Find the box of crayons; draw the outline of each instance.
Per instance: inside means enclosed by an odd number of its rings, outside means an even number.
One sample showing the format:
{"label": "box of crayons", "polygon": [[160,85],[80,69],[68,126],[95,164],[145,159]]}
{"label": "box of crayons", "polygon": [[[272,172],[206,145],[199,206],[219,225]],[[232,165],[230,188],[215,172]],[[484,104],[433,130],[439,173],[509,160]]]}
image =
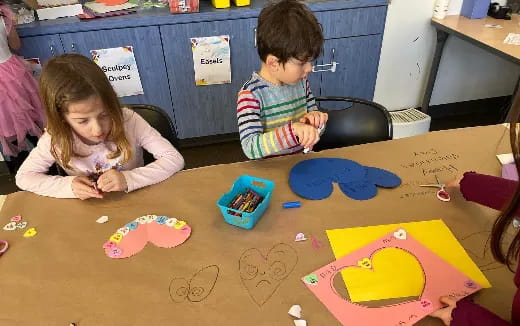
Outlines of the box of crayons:
{"label": "box of crayons", "polygon": [[217,203],[227,223],[246,229],[250,229],[254,226],[265,211],[269,204],[274,187],[274,183],[271,181],[246,175],[241,175],[234,183],[230,191],[222,196]]}

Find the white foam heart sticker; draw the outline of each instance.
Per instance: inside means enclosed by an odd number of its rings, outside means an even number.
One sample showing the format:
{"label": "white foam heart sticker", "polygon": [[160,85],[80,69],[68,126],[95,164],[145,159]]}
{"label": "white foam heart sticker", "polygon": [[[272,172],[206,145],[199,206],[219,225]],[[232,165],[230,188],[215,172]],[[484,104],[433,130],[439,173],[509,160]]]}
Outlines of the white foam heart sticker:
{"label": "white foam heart sticker", "polygon": [[399,239],[400,240],[406,240],[407,236],[407,234],[405,230],[404,229],[400,229],[398,230],[393,234],[395,238]]}

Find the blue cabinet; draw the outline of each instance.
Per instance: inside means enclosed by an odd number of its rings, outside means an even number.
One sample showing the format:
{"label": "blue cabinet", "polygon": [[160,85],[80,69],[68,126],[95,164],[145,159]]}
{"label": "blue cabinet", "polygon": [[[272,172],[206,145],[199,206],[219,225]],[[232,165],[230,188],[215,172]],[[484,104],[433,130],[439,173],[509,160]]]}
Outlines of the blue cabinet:
{"label": "blue cabinet", "polygon": [[[161,31],[165,59],[173,105],[177,121],[182,122],[177,124],[177,132],[179,139],[238,132],[236,117],[236,100],[238,91],[254,70],[258,70],[260,64],[254,42],[254,33],[256,25],[256,19],[239,19],[235,20],[162,26]],[[194,67],[190,37],[220,36],[228,34],[230,38],[231,62],[231,83],[227,84],[195,86]]]}
{"label": "blue cabinet", "polygon": [[[81,22],[72,18],[34,23],[18,27],[18,31],[22,39],[23,47],[19,53],[27,57],[39,57],[42,62],[55,55],[65,52],[76,52],[90,57],[90,50],[126,46],[133,46],[144,91],[143,95],[120,98],[123,103],[143,103],[156,105],[164,109],[174,121],[178,137],[182,139],[231,133],[237,132],[236,113],[236,100],[238,91],[251,74],[259,69],[260,63],[255,46],[255,32],[257,17],[268,0],[255,0],[250,7],[222,9],[215,9],[207,2],[201,2],[199,13],[172,15],[165,9],[152,10],[133,15]],[[331,0],[306,3],[315,14],[322,27],[325,39],[323,54],[316,60],[315,65],[325,65],[334,61],[338,62],[335,73],[328,71],[312,73],[308,76],[314,95],[354,96],[372,100],[376,79],[381,45],[387,10],[387,0]],[[190,37],[229,35],[231,52],[231,84],[196,86]],[[325,66],[317,69],[327,70]]]}
{"label": "blue cabinet", "polygon": [[147,27],[131,28],[97,31],[60,34],[63,46],[66,52],[70,53],[75,52],[91,58],[90,50],[119,47],[124,46],[133,46],[134,53],[143,88],[144,94],[140,95],[130,96],[119,98],[124,103],[139,103],[156,105],[160,107],[168,113],[175,122],[174,117],[169,90],[160,36],[158,27]]}
{"label": "blue cabinet", "polygon": [[39,58],[42,64],[48,59],[56,55],[62,54],[64,51],[60,38],[58,34],[52,35],[35,36],[23,37],[21,38],[22,46],[20,50],[16,53],[26,58]]}
{"label": "blue cabinet", "polygon": [[323,96],[346,96],[357,97],[372,100],[374,91],[377,74],[382,36],[382,34],[357,37],[326,40],[324,47],[323,63],[328,63],[337,62],[336,71],[334,72],[329,71],[321,72],[320,93]]}

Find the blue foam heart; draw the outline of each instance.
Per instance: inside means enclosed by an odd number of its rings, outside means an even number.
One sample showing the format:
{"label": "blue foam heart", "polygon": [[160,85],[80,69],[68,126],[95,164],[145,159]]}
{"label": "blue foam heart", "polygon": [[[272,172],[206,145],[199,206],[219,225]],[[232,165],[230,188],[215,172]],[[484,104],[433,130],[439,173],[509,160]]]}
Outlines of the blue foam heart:
{"label": "blue foam heart", "polygon": [[401,182],[400,178],[396,175],[388,171],[382,169],[370,167],[366,167],[354,161],[337,158],[317,158],[302,161],[298,163],[291,169],[289,177],[289,184],[293,191],[300,196],[306,198],[316,200],[327,198],[332,194],[333,188],[333,182],[337,182],[340,188],[344,194],[351,198],[359,200],[369,199],[373,197],[377,194],[377,190],[376,185],[384,187],[393,187],[398,186]]}
{"label": "blue foam heart", "polygon": [[390,188],[396,187],[401,184],[401,180],[398,176],[391,172],[378,168],[371,167],[367,167],[368,175],[369,179],[376,185],[381,187]]}
{"label": "blue foam heart", "polygon": [[375,185],[368,180],[362,180],[364,181],[345,183],[340,183],[338,184],[343,193],[347,196],[353,199],[360,200],[366,200],[374,197],[377,193],[377,189]]}

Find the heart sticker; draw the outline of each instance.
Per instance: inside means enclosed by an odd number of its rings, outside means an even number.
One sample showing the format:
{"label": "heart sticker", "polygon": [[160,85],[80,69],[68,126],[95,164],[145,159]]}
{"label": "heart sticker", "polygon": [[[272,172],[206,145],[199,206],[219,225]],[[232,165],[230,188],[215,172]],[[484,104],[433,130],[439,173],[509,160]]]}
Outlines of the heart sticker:
{"label": "heart sticker", "polygon": [[304,279],[305,283],[312,285],[317,285],[318,283],[318,278],[316,274],[310,274],[304,277]]}
{"label": "heart sticker", "polygon": [[116,231],[103,246],[106,255],[110,258],[127,258],[141,251],[146,245],[149,242],[159,247],[166,248],[171,248],[181,244],[187,240],[191,234],[191,227],[182,221],[172,218],[170,223],[165,223],[165,219],[154,215],[146,215],[138,218],[134,221],[127,224]]}
{"label": "heart sticker", "polygon": [[27,238],[35,236],[37,233],[36,229],[34,228],[30,228],[22,235]]}
{"label": "heart sticker", "polygon": [[407,236],[407,234],[405,230],[404,229],[400,229],[393,233],[393,236],[397,239],[402,240],[406,240]]}
{"label": "heart sticker", "polygon": [[425,310],[431,310],[433,309],[433,305],[432,302],[426,299],[424,299],[419,302],[420,307]]}
{"label": "heart sticker", "polygon": [[273,295],[284,279],[286,279],[293,270],[298,261],[297,252],[290,246],[284,243],[279,243],[270,249],[265,257],[260,250],[256,248],[251,248],[245,251],[241,256],[239,260],[239,271],[241,280],[247,291],[253,300],[258,306],[262,306]]}
{"label": "heart sticker", "polygon": [[10,231],[12,231],[16,229],[16,222],[10,222],[6,224],[3,228],[3,230]]}
{"label": "heart sticker", "polygon": [[464,286],[466,286],[468,288],[474,289],[478,288],[478,286],[475,282],[471,280],[468,280],[464,282]]}
{"label": "heart sticker", "polygon": [[358,266],[363,268],[370,269],[372,266],[371,260],[368,258],[364,258],[360,260],[359,260],[357,264]]}
{"label": "heart sticker", "polygon": [[22,218],[19,214],[18,216],[15,216],[10,219],[11,222],[19,222],[23,219]]}

